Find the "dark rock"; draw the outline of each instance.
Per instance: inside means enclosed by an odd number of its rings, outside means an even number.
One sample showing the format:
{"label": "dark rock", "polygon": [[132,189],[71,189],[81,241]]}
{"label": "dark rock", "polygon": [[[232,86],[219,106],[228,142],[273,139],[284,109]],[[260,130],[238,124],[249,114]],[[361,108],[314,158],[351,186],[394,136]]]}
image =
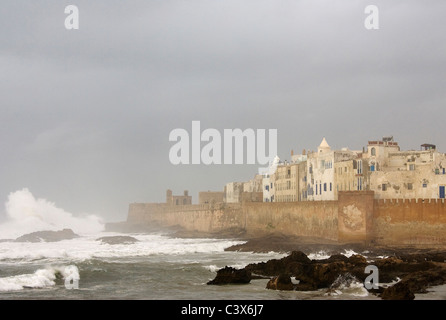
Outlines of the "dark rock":
{"label": "dark rock", "polygon": [[349,263],[355,265],[364,265],[364,266],[368,264],[368,263],[365,257],[361,255],[353,255],[349,257],[348,260]]}
{"label": "dark rock", "polygon": [[111,244],[109,245],[124,244],[132,244],[139,241],[135,238],[130,236],[105,236],[107,237],[102,237],[95,240],[100,241],[101,241],[104,243]]}
{"label": "dark rock", "polygon": [[[349,286],[352,281],[363,282],[371,273],[365,273],[366,266],[373,265],[377,267],[379,272],[379,282],[384,283],[402,279],[391,287],[382,287],[367,290],[371,293],[380,296],[384,299],[414,299],[415,294],[426,292],[429,287],[446,283],[446,264],[444,260],[446,253],[442,252],[429,252],[417,251],[413,253],[408,249],[399,255],[396,251],[391,257],[385,258],[376,257],[370,263],[363,255],[354,255],[348,258],[344,255],[336,254],[327,259],[319,260],[310,260],[302,251],[294,251],[289,255],[280,259],[272,259],[265,262],[249,264],[243,269],[246,271],[257,276],[266,276],[270,278],[266,288],[277,290],[288,290],[311,291],[328,287],[329,292],[335,292],[340,286]],[[225,269],[220,270],[214,282],[218,283],[234,283],[234,269],[226,267]],[[299,284],[292,284],[290,277],[295,277]]]}
{"label": "dark rock", "polygon": [[64,240],[68,240],[80,237],[70,229],[64,229],[59,231],[40,231],[26,234],[16,239],[15,242],[55,242]]}
{"label": "dark rock", "polygon": [[399,282],[394,285],[383,290],[381,297],[382,299],[387,300],[413,300],[415,297],[414,293],[411,291],[409,285],[405,282]]}
{"label": "dark rock", "polygon": [[209,285],[214,285],[235,284],[248,284],[251,280],[251,272],[245,269],[237,269],[230,267],[226,266],[225,268],[218,270],[215,278],[207,283]]}
{"label": "dark rock", "polygon": [[296,262],[303,263],[311,263],[311,259],[308,258],[306,254],[301,251],[292,251],[290,255],[286,257],[283,258],[284,263]]}
{"label": "dark rock", "polygon": [[[336,280],[338,276],[344,273],[348,272],[347,265],[343,262],[336,262],[325,264],[314,264],[313,272],[309,275],[317,287],[318,288],[323,288],[328,287]],[[297,279],[301,279],[297,275],[296,276]]]}
{"label": "dark rock", "polygon": [[271,276],[276,276],[282,273],[295,273],[299,270],[305,265],[311,264],[312,261],[302,252],[298,251],[293,251],[291,254],[281,259],[272,259],[265,262],[250,264],[244,268],[252,272],[260,275]]}
{"label": "dark rock", "polygon": [[294,286],[289,276],[284,274],[280,274],[279,276],[275,277],[268,281],[266,288],[268,289],[277,290],[293,290]]}

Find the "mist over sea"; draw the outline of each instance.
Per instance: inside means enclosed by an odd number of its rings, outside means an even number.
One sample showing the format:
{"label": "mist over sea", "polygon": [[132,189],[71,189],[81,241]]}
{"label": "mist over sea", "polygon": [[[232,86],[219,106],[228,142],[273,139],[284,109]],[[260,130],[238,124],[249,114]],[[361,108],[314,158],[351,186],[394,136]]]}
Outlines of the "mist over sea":
{"label": "mist over sea", "polygon": [[[0,299],[111,299],[188,300],[266,300],[289,299],[380,299],[366,291],[362,283],[358,282],[339,287],[335,294],[327,294],[327,289],[307,292],[266,290],[267,279],[257,279],[246,285],[211,286],[205,283],[215,278],[217,270],[226,266],[242,268],[248,264],[283,257],[284,253],[259,253],[227,251],[223,249],[242,242],[235,239],[177,238],[161,232],[146,234],[131,234],[139,241],[129,244],[108,244],[97,240],[101,237],[123,235],[118,233],[103,232],[103,223],[95,216],[76,217],[43,199],[35,199],[29,190],[24,189],[11,194],[6,205],[8,221],[0,225],[0,239],[14,239],[26,233],[45,230],[60,230],[64,228],[70,228],[81,237],[55,242],[26,242],[0,241]],[[417,298],[430,299],[446,298],[443,285],[424,295],[417,295]],[[79,279],[78,289],[67,288],[65,280],[71,275]],[[309,254],[310,259],[328,258],[324,251]],[[348,256],[356,252],[346,251],[343,253]]]}

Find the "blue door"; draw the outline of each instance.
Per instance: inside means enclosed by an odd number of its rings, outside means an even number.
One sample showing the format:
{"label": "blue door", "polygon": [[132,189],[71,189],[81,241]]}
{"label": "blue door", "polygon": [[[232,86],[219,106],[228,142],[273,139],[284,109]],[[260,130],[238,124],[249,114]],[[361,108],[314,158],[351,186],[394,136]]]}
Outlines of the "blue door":
{"label": "blue door", "polygon": [[444,199],[445,197],[445,186],[440,186],[439,189],[439,198]]}

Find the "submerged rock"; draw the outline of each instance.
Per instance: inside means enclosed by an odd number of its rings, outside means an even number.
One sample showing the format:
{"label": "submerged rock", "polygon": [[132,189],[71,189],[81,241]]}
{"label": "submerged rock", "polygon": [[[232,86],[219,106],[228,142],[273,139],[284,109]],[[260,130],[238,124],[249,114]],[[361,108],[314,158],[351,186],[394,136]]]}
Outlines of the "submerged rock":
{"label": "submerged rock", "polygon": [[112,245],[121,244],[132,244],[139,241],[135,238],[130,236],[105,236],[107,237],[102,237],[95,240]]}
{"label": "submerged rock", "polygon": [[214,285],[235,284],[248,284],[251,280],[251,272],[245,269],[237,269],[230,267],[226,266],[225,268],[218,270],[215,279],[206,283],[209,285]]}
{"label": "submerged rock", "polygon": [[70,229],[64,229],[59,231],[40,231],[27,234],[21,236],[16,239],[15,238],[15,242],[54,242],[73,239],[80,236],[76,234]]}

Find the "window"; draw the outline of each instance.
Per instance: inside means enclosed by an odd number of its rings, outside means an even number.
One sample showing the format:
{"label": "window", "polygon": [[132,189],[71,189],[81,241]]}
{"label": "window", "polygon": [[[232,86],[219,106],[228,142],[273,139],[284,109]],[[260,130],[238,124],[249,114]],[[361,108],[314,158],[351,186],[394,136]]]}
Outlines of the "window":
{"label": "window", "polygon": [[186,199],[183,199],[183,205],[187,204],[186,203]]}
{"label": "window", "polygon": [[327,183],[324,183],[324,192],[328,191],[327,190]]}
{"label": "window", "polygon": [[427,183],[423,183],[422,187],[425,188],[427,188]]}
{"label": "window", "polygon": [[363,170],[362,165],[362,160],[358,160],[357,165],[358,163],[358,169],[357,167],[358,173],[358,174],[362,174],[362,168]]}
{"label": "window", "polygon": [[345,172],[347,172],[347,167],[345,167]]}
{"label": "window", "polygon": [[413,190],[413,184],[412,183],[408,183],[407,185],[407,189],[409,190]]}
{"label": "window", "polygon": [[319,187],[319,193],[322,194],[322,185],[320,182]]}
{"label": "window", "polygon": [[179,205],[179,201],[180,200],[176,199],[176,205]]}
{"label": "window", "polygon": [[332,191],[332,183],[330,181],[330,191]]}
{"label": "window", "polygon": [[376,156],[376,150],[373,146],[371,149],[371,156]]}
{"label": "window", "polygon": [[410,164],[409,166],[409,170],[412,171],[416,170],[415,169],[415,164]]}
{"label": "window", "polygon": [[266,185],[265,188],[266,191],[269,191],[269,185]]}
{"label": "window", "polygon": [[386,191],[387,189],[387,184],[382,184],[382,191]]}

